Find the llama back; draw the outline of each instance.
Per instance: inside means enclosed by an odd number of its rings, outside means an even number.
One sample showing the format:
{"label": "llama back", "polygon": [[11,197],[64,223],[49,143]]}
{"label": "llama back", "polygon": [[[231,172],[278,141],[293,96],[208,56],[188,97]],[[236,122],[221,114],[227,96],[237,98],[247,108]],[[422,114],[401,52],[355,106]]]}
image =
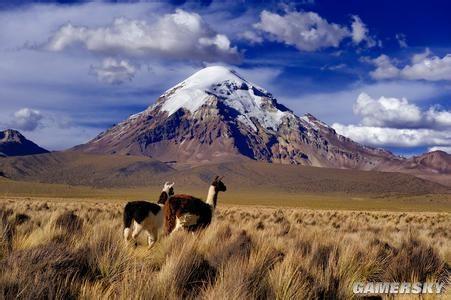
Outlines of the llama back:
{"label": "llama back", "polygon": [[185,214],[190,214],[197,215],[199,218],[197,224],[193,226],[190,226],[189,230],[195,230],[200,227],[204,227],[210,224],[212,215],[211,207],[200,199],[187,195],[182,194],[180,195],[176,195],[169,199],[166,203],[164,208],[165,216],[165,229],[167,234],[171,233],[174,229],[176,225],[176,218],[179,218]]}

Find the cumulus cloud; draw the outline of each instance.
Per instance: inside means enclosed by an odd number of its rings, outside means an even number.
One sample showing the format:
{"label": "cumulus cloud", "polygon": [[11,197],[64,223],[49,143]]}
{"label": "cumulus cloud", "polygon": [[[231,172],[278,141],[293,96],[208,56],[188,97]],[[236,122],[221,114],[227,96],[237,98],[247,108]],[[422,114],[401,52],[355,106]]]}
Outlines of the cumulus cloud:
{"label": "cumulus cloud", "polygon": [[433,106],[426,110],[423,110],[415,104],[410,103],[406,98],[384,97],[374,99],[365,93],[361,93],[358,97],[353,107],[353,113],[361,117],[361,121],[358,125],[353,124],[347,125],[336,123],[332,126],[337,132],[343,135],[362,143],[374,146],[386,146],[409,147],[425,146],[434,147],[446,147],[451,146],[451,111],[441,110],[437,107]]}
{"label": "cumulus cloud", "polygon": [[177,9],[174,13],[164,15],[154,22],[150,23],[144,20],[122,18],[116,18],[111,25],[102,27],[92,27],[76,26],[69,24],[62,26],[51,38],[47,46],[50,51],[61,51],[71,46],[79,44],[91,51],[112,54],[118,54],[134,56],[157,56],[180,59],[185,59],[201,61],[222,61],[233,62],[239,59],[240,55],[236,47],[232,47],[230,41],[227,36],[216,32],[205,22],[199,14]]}
{"label": "cumulus cloud", "polygon": [[35,130],[41,123],[43,116],[40,111],[34,109],[26,108],[22,108],[14,113],[11,118],[4,126],[7,127],[20,130],[31,131]]}
{"label": "cumulus cloud", "polygon": [[329,47],[338,47],[341,41],[350,34],[349,30],[345,27],[329,22],[321,17],[317,13],[311,12],[287,12],[284,16],[264,10],[260,16],[260,22],[254,25],[255,28],[269,34],[270,38],[283,43],[294,46],[301,51],[314,51],[318,49]]}
{"label": "cumulus cloud", "polygon": [[382,97],[378,99],[374,99],[365,93],[361,93],[358,97],[353,107],[353,113],[362,117],[361,125],[370,126],[388,127],[399,128],[451,128],[451,111],[443,110],[436,106],[431,107],[425,111],[421,110],[419,106],[409,102],[406,98]]}
{"label": "cumulus cloud", "polygon": [[430,129],[403,129],[383,127],[378,127],[354,125],[345,125],[336,123],[331,126],[339,133],[361,143],[378,147],[388,146],[405,147],[432,146],[451,146],[451,131],[442,131]]}
{"label": "cumulus cloud", "polygon": [[383,54],[378,57],[369,61],[372,63],[377,67],[376,69],[370,72],[370,76],[375,79],[381,80],[382,79],[387,79],[399,77],[400,71],[392,62],[390,58],[386,55]]}
{"label": "cumulus cloud", "polygon": [[448,54],[442,58],[436,56],[428,57],[411,65],[405,66],[401,72],[401,74],[405,79],[414,80],[418,80],[420,79],[432,81],[445,80],[451,80],[451,54]]}
{"label": "cumulus cloud", "polygon": [[111,84],[121,84],[128,81],[132,80],[137,70],[136,67],[126,60],[119,60],[114,58],[108,57],[110,58],[105,58],[100,66],[94,66],[91,68],[93,73],[95,74],[100,81],[105,82]]}
{"label": "cumulus cloud", "polygon": [[428,108],[430,109],[424,114],[425,116],[425,120],[429,123],[439,127],[450,127],[451,129],[451,111],[441,110],[437,107],[433,106],[435,107]]}
{"label": "cumulus cloud", "polygon": [[420,63],[430,56],[431,56],[432,53],[429,48],[426,48],[424,52],[418,53],[413,55],[411,59],[412,64],[415,64]]}
{"label": "cumulus cloud", "polygon": [[382,55],[377,58],[369,61],[376,66],[376,69],[369,73],[375,79],[382,79],[399,78],[409,80],[423,80],[430,81],[451,80],[451,54],[448,54],[441,58],[437,56],[432,56],[430,51],[427,48],[425,52],[413,55],[411,60],[411,64],[400,67],[396,66],[392,59],[385,55]]}
{"label": "cumulus cloud", "polygon": [[428,150],[429,152],[434,151],[443,151],[449,153],[447,154],[451,154],[451,146],[436,146],[428,148]]}
{"label": "cumulus cloud", "polygon": [[[351,38],[354,44],[359,44],[366,41],[368,47],[372,47],[376,45],[374,39],[370,37],[368,28],[358,16],[352,16],[352,20],[351,28],[341,25],[329,22],[316,13],[312,12],[294,11],[288,11],[283,15],[264,10],[261,12],[259,22],[254,24],[254,28],[260,33],[264,34],[266,38],[290,45],[295,47],[301,51],[317,51],[315,50],[331,47],[339,47],[340,43],[346,38]],[[245,31],[242,36],[253,42],[262,42],[263,36],[252,31]]]}
{"label": "cumulus cloud", "polygon": [[421,122],[423,117],[420,109],[415,105],[409,103],[407,99],[403,98],[400,99],[396,98],[391,98],[381,97],[378,99],[374,99],[365,93],[361,93],[358,97],[353,107],[353,112],[357,115],[362,116],[362,124],[369,126],[407,127],[411,127]]}

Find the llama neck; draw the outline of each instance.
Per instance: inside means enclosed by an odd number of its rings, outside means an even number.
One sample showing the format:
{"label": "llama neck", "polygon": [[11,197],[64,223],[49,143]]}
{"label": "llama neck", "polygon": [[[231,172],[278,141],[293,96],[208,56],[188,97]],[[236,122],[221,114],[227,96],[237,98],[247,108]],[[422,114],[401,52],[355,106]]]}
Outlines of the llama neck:
{"label": "llama neck", "polygon": [[214,209],[216,205],[217,199],[217,197],[218,193],[216,191],[214,186],[213,185],[209,188],[207,197],[206,202],[208,204]]}
{"label": "llama neck", "polygon": [[169,198],[169,193],[164,191],[163,189],[162,193],[161,193],[159,198],[157,204],[162,205],[166,204],[165,203]]}

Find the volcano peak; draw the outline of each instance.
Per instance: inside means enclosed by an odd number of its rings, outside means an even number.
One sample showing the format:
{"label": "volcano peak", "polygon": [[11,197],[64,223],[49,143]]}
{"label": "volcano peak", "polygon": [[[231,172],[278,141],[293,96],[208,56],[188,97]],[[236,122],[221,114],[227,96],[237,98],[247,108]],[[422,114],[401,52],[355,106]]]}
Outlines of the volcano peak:
{"label": "volcano peak", "polygon": [[244,157],[262,161],[330,167],[372,169],[387,160],[397,160],[394,156],[369,147],[365,147],[339,135],[331,128],[310,114],[300,117],[284,106],[278,103],[271,93],[247,80],[232,69],[222,66],[210,66],[200,70],[168,90],[158,98],[157,102],[143,112],[134,115],[98,136],[87,144],[78,146],[74,149],[97,153],[111,153],[144,155],[165,161],[176,161],[181,163],[218,162]]}

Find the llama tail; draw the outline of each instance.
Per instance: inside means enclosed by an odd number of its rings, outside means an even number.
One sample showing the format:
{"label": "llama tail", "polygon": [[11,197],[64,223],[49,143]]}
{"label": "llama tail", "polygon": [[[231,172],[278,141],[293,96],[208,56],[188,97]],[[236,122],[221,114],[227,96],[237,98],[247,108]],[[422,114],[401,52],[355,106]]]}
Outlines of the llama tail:
{"label": "llama tail", "polygon": [[176,221],[176,213],[174,205],[175,205],[175,200],[177,199],[171,198],[169,199],[168,199],[164,207],[164,212],[165,234],[168,235],[174,230]]}
{"label": "llama tail", "polygon": [[124,229],[124,238],[127,242],[129,240],[130,236],[131,226],[133,219],[133,209],[131,203],[127,203],[124,209],[123,217]]}

